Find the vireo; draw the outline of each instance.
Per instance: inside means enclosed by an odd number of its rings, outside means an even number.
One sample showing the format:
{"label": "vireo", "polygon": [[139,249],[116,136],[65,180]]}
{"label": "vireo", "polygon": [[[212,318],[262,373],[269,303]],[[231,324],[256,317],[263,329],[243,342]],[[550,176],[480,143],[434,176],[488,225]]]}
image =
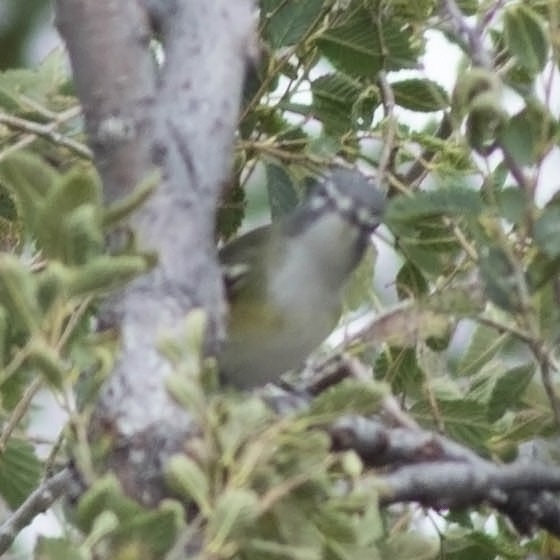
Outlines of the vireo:
{"label": "vireo", "polygon": [[341,314],[343,286],[363,255],[369,236],[380,223],[385,205],[385,196],[357,170],[335,166],[317,181],[307,200],[279,222],[253,230],[224,246],[219,255],[224,271],[226,290],[230,305],[228,338],[218,359],[220,374],[224,382],[239,388],[250,388],[275,380],[283,373],[298,366],[333,330]]}

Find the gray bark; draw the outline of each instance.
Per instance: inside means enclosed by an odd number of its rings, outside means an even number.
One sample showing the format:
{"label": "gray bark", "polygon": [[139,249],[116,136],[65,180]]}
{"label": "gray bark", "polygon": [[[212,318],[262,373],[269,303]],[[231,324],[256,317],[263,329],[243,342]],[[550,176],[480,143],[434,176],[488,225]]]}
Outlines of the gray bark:
{"label": "gray bark", "polygon": [[[104,388],[96,412],[93,433],[111,433],[116,449],[109,461],[130,493],[148,504],[158,500],[161,492],[160,467],[163,458],[179,447],[189,431],[188,416],[171,401],[165,389],[165,379],[171,368],[156,348],[161,336],[175,333],[189,310],[201,306],[208,315],[208,351],[215,351],[224,333],[224,304],[214,242],[214,215],[219,193],[228,176],[245,66],[251,52],[253,18],[251,0],[197,0],[146,2],[103,0],[57,0],[57,23],[68,49],[78,94],[83,106],[89,139],[103,183],[106,203],[112,203],[127,195],[157,166],[162,169],[162,183],[130,219],[139,248],[158,253],[158,264],[151,272],[133,282],[106,305],[100,321],[120,330],[121,350],[114,373]],[[164,62],[158,66],[149,47],[155,33],[163,48]]]}

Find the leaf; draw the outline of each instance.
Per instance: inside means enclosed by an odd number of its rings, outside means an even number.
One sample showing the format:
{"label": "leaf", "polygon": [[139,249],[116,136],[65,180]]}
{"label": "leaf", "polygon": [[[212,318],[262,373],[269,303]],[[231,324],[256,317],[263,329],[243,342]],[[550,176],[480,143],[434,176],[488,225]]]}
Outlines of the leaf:
{"label": "leaf", "polygon": [[548,110],[540,106],[531,106],[524,109],[505,122],[499,131],[499,139],[519,166],[534,164],[547,153],[554,139],[556,127],[555,120]]}
{"label": "leaf", "polygon": [[318,21],[324,5],[323,0],[294,0],[287,2],[283,0],[262,0],[261,5],[261,17],[264,27],[264,36],[274,49],[297,44]]}
{"label": "leaf", "polygon": [[179,530],[183,524],[182,520],[183,512],[180,506],[168,502],[162,504],[158,509],[151,511],[141,511],[127,518],[123,519],[114,532],[114,537],[122,540],[125,546],[130,547],[131,541],[139,543],[139,549],[149,548],[151,558],[162,558],[168,552],[175,542]]}
{"label": "leaf", "polygon": [[486,246],[480,251],[479,268],[481,277],[484,282],[486,295],[496,305],[507,311],[516,311],[520,309],[520,302],[518,288],[514,270],[512,264],[504,250],[498,246]]}
{"label": "leaf", "polygon": [[170,458],[166,465],[166,477],[171,489],[180,494],[182,497],[193,500],[201,510],[204,515],[208,515],[211,511],[209,482],[207,473],[203,472],[199,465],[192,459],[184,455],[175,455]]}
{"label": "leaf", "polygon": [[437,411],[433,409],[430,403],[426,401],[420,401],[413,405],[411,412],[415,418],[424,425],[430,425],[435,427],[433,419],[436,413],[445,428],[446,433],[449,437],[481,452],[486,451],[486,442],[491,435],[491,431],[487,417],[487,408],[485,404],[476,401],[463,398],[454,399],[437,399]]}
{"label": "leaf", "polygon": [[33,332],[39,329],[40,314],[37,296],[36,285],[30,271],[26,267],[18,258],[8,254],[0,254],[0,303],[8,312],[14,330],[21,329],[26,332]]}
{"label": "leaf", "polygon": [[506,9],[504,13],[504,28],[507,47],[525,69],[534,74],[542,70],[547,60],[549,46],[542,19],[528,6],[522,2]]}
{"label": "leaf", "polygon": [[97,291],[102,291],[117,287],[148,270],[150,264],[147,258],[142,256],[115,256],[101,255],[90,260],[86,265],[74,269],[71,279],[69,276],[67,287],[69,295],[74,296],[85,295]]}
{"label": "leaf", "polygon": [[375,412],[379,409],[380,402],[387,394],[388,388],[385,384],[374,382],[367,383],[360,381],[346,379],[340,383],[326,390],[313,400],[312,404],[308,412],[303,415],[307,418],[319,417],[320,422],[322,417],[338,416],[344,413],[366,414]]}
{"label": "leaf", "polygon": [[420,79],[410,79],[391,83],[391,87],[394,92],[395,100],[396,104],[413,111],[428,112],[443,110],[449,106],[450,101],[446,91],[438,84],[430,80]]}
{"label": "leaf", "polygon": [[373,117],[373,112],[378,103],[378,98],[372,91],[364,90],[360,83],[342,73],[338,72],[324,75],[312,81],[311,90],[313,97],[312,107],[314,116],[322,122],[325,128],[325,133],[336,136],[348,130],[369,126]]}
{"label": "leaf", "polygon": [[506,411],[519,403],[522,398],[527,387],[535,373],[535,365],[530,363],[511,368],[502,374],[497,380],[488,407],[488,416],[490,421],[494,421],[500,418]]}
{"label": "leaf", "polygon": [[496,195],[496,200],[500,214],[504,218],[514,225],[521,225],[529,213],[531,206],[526,191],[517,187],[509,187],[499,191]]}
{"label": "leaf", "polygon": [[388,223],[413,222],[419,219],[438,215],[461,216],[467,215],[478,216],[482,210],[482,202],[479,193],[471,189],[460,187],[447,187],[432,191],[425,191],[417,192],[410,196],[399,196],[391,199],[388,205],[385,218]]}
{"label": "leaf", "polygon": [[76,543],[66,538],[45,537],[39,534],[35,547],[33,559],[38,560],[59,560],[63,558],[66,560],[87,560],[80,550],[76,545]]}
{"label": "leaf", "polygon": [[290,213],[298,205],[298,197],[291,178],[282,166],[271,163],[266,164],[267,187],[271,216],[274,221]]}
{"label": "leaf", "polygon": [[552,204],[547,206],[537,220],[534,226],[534,239],[538,247],[544,252],[547,257],[554,259],[560,256],[560,205],[556,204]]}
{"label": "leaf", "polygon": [[416,54],[411,45],[410,36],[396,21],[388,20],[377,21],[376,16],[365,8],[359,8],[351,13],[340,25],[326,29],[317,39],[317,45],[322,55],[326,57],[336,68],[351,76],[374,78],[381,69],[394,70],[413,67],[416,62]]}
{"label": "leaf", "polygon": [[8,440],[5,448],[0,455],[0,494],[7,503],[10,508],[14,509],[20,506],[21,504],[36,487],[39,483],[41,472],[41,464],[37,458],[34,449],[32,445],[26,441],[13,437]]}
{"label": "leaf", "polygon": [[396,288],[400,300],[411,298],[412,297],[417,298],[428,293],[428,284],[421,271],[412,262],[408,261],[403,264],[398,273],[396,279]]}
{"label": "leaf", "polygon": [[39,157],[34,154],[20,150],[0,162],[0,180],[16,197],[18,212],[27,227],[34,235],[36,226],[40,226],[40,220],[39,211],[48,193],[54,186],[58,180],[58,174]]}
{"label": "leaf", "polygon": [[489,362],[503,347],[510,338],[509,334],[500,334],[493,328],[483,325],[479,325],[473,332],[468,347],[458,363],[457,372],[458,376],[469,376],[481,370],[483,366]]}
{"label": "leaf", "polygon": [[241,533],[255,523],[259,515],[260,511],[258,497],[254,492],[247,489],[235,488],[224,490],[218,498],[212,515],[210,518],[207,530],[212,548],[217,551],[230,540],[234,539]]}
{"label": "leaf", "polygon": [[405,533],[398,533],[390,537],[382,544],[380,553],[382,558],[392,558],[400,560],[436,560],[440,555],[440,547],[437,539],[415,531],[410,531]]}

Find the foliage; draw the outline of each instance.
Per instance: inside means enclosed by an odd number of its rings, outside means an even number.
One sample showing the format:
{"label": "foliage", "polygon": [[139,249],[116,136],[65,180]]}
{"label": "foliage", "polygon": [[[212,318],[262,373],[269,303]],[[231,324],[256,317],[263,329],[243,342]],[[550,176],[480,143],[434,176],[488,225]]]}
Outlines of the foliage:
{"label": "foliage", "polygon": [[[395,512],[379,509],[375,479],[353,454],[333,454],[325,435],[313,428],[349,410],[372,414],[387,386],[417,423],[439,430],[487,457],[505,461],[514,458],[523,444],[554,434],[560,421],[557,346],[560,330],[560,197],[542,192],[546,164],[558,155],[558,109],[555,105],[559,59],[560,1],[548,0],[478,2],[374,0],[261,0],[259,26],[262,54],[249,73],[241,112],[233,173],[218,212],[217,236],[221,241],[234,235],[243,220],[255,169],[264,168],[271,219],[289,212],[303,195],[308,177],[337,157],[373,171],[390,198],[385,227],[376,240],[399,262],[390,292],[386,289],[375,304],[384,308],[373,341],[365,335],[354,340],[352,349],[375,373],[370,385],[337,387],[307,412],[280,421],[257,399],[206,392],[195,375],[172,378],[170,390],[182,406],[195,410],[202,429],[189,457],[176,456],[167,467],[168,482],[178,497],[196,503],[198,514],[187,523],[178,502],[171,500],[147,511],[125,497],[110,474],[95,482],[78,505],[75,521],[84,534],[38,540],[36,558],[89,558],[111,545],[114,558],[173,558],[175,542],[189,543],[192,528],[203,527],[204,550],[212,558],[468,558],[523,557],[551,544],[540,534],[521,542],[509,527],[498,521],[492,535],[483,531],[492,514],[487,511],[441,513],[432,533],[414,532],[417,517],[431,518],[414,505]],[[104,376],[110,371],[114,341],[94,335],[91,326],[98,297],[147,269],[151,261],[132,247],[120,255],[107,256],[102,249],[106,225],[124,216],[150,194],[150,178],[123,207],[103,209],[101,187],[85,146],[79,107],[60,52],[54,52],[35,70],[19,68],[0,73],[0,338],[0,495],[11,509],[21,504],[48,471],[65,460],[64,447],[53,441],[49,460],[42,460],[27,435],[35,396],[42,388],[56,396],[68,416],[69,428],[59,439],[72,444],[89,460],[83,427],[87,414],[75,404],[78,393],[87,411]],[[438,33],[463,53],[460,68],[447,68],[456,81],[450,92],[419,67],[431,33]],[[370,270],[361,270],[348,306],[371,309],[375,290]],[[179,371],[190,358],[169,354]],[[411,125],[410,114],[423,116],[424,126]],[[513,110],[505,100],[514,95],[518,105]],[[407,308],[406,317],[391,311]]]}

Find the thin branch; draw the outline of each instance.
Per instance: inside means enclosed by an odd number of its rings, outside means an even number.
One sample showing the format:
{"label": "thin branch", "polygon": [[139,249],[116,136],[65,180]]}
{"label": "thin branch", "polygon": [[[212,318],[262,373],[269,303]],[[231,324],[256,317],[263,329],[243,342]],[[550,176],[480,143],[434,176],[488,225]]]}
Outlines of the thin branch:
{"label": "thin branch", "polygon": [[51,477],[45,481],[32,493],[28,497],[18,509],[5,521],[0,526],[0,555],[6,552],[22,529],[29,525],[37,515],[45,511],[64,493],[72,479],[73,476],[70,470],[66,468]]}
{"label": "thin branch", "polygon": [[550,492],[560,491],[560,468],[553,465],[523,460],[504,465],[493,463],[480,457],[468,448],[432,432],[413,427],[388,427],[378,419],[367,419],[357,416],[348,416],[338,420],[329,429],[335,451],[353,449],[370,468],[383,469],[373,480],[379,488],[380,503],[385,505],[415,501],[432,509],[465,508],[489,504],[508,517],[521,533],[528,533],[538,527],[545,528],[556,535],[560,535],[560,502],[550,499]]}
{"label": "thin branch", "polygon": [[42,124],[32,121],[14,116],[4,113],[0,113],[0,124],[3,124],[13,129],[22,131],[30,134],[36,137],[41,137],[51,141],[57,144],[65,147],[84,158],[91,159],[93,154],[90,149],[85,145],[69,138],[56,130],[59,123],[57,122],[46,124]]}

